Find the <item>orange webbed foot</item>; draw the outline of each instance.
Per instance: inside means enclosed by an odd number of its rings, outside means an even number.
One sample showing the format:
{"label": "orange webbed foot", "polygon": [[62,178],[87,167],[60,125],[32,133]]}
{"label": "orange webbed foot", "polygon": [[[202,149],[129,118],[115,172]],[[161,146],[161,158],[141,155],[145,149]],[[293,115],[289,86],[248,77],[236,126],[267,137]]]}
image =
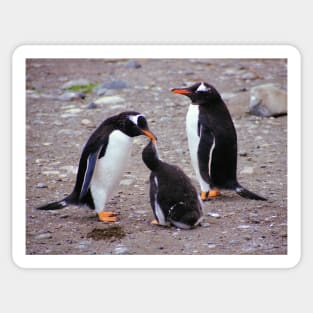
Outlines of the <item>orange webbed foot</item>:
{"label": "orange webbed foot", "polygon": [[200,195],[200,197],[202,201],[206,201],[207,199],[207,197],[208,193],[203,191],[202,191]]}
{"label": "orange webbed foot", "polygon": [[113,215],[116,215],[112,212],[103,211],[98,213],[98,219],[103,222],[116,222],[117,220],[117,218]]}
{"label": "orange webbed foot", "polygon": [[208,196],[209,198],[214,197],[220,196],[221,194],[221,192],[219,190],[215,189],[211,190],[210,190],[208,194]]}
{"label": "orange webbed foot", "polygon": [[151,224],[154,225],[159,225],[159,222],[155,219],[151,221]]}
{"label": "orange webbed foot", "polygon": [[221,192],[219,190],[215,189],[214,189],[207,192],[203,191],[200,193],[200,197],[202,201],[206,201],[211,199],[209,198],[213,198],[221,195]]}

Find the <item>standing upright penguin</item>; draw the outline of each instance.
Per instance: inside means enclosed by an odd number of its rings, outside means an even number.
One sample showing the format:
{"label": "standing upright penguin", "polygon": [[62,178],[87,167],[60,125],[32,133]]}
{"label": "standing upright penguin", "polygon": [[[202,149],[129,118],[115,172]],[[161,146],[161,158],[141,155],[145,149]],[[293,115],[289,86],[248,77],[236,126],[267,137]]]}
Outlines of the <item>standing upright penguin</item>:
{"label": "standing upright penguin", "polygon": [[106,222],[113,222],[117,220],[113,212],[108,212],[104,211],[106,202],[110,200],[117,188],[125,168],[130,157],[132,142],[132,138],[140,135],[144,135],[155,141],[155,137],[148,127],[147,121],[143,115],[137,112],[131,111],[127,111],[111,117],[105,120],[91,135],[84,148],[80,159],[79,164],[75,187],[70,195],[59,201],[42,206],[36,209],[43,210],[52,210],[61,209],[71,204],[81,205],[85,204],[97,212],[99,220]]}
{"label": "standing upright penguin", "polygon": [[203,218],[202,203],[198,195],[196,190],[191,181],[179,167],[166,163],[159,159],[156,144],[151,140],[142,152],[142,158],[147,167],[151,170],[150,179],[150,202],[156,220],[151,223],[166,226],[171,224],[179,228],[188,229],[198,226]]}
{"label": "standing upright penguin", "polygon": [[237,180],[237,140],[236,131],[230,114],[222,98],[218,92],[213,86],[204,82],[200,82],[186,88],[175,88],[171,90],[173,93],[185,95],[191,99],[192,103],[190,104],[186,119],[186,126],[188,141],[192,164],[201,188],[201,199],[206,200],[210,197],[218,196],[220,193],[218,189],[228,189],[233,190],[241,196],[247,198],[257,200],[266,200],[266,199],[246,189],[239,184]]}

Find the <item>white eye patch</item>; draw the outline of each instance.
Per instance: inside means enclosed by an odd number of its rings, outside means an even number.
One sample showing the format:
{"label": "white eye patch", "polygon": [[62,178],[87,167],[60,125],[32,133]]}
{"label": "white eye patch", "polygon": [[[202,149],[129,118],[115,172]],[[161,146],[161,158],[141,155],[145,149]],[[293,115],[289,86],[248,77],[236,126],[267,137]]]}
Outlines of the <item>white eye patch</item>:
{"label": "white eye patch", "polygon": [[210,88],[204,85],[203,81],[199,86],[196,91],[208,91]]}
{"label": "white eye patch", "polygon": [[144,116],[140,114],[138,115],[130,115],[128,116],[129,120],[133,122],[134,124],[138,126],[138,118]]}

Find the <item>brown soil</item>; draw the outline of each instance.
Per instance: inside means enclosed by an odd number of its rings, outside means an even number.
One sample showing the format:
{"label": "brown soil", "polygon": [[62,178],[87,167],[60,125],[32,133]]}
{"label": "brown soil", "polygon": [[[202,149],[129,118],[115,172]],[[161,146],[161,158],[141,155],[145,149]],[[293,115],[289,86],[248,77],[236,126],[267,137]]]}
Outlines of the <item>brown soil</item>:
{"label": "brown soil", "polygon": [[[274,82],[286,87],[287,68],[284,60],[161,60],[151,59],[139,60],[141,68],[130,68],[125,65],[127,60],[71,60],[39,59],[27,61],[27,164],[26,182],[27,188],[26,209],[26,254],[287,254],[287,117],[261,118],[247,114],[248,93],[251,86]],[[118,214],[118,222],[109,225],[98,221],[95,212],[84,207],[71,206],[59,211],[37,211],[37,206],[60,199],[71,192],[75,182],[75,170],[78,164],[82,148],[93,130],[107,117],[126,110],[136,110],[146,115],[151,129],[158,137],[159,152],[163,160],[181,167],[199,189],[190,161],[185,130],[185,116],[190,102],[187,98],[169,93],[171,88],[202,80],[214,85],[226,98],[237,130],[239,151],[238,164],[238,175],[240,183],[250,190],[268,198],[267,202],[247,200],[230,191],[223,191],[221,196],[204,204],[205,217],[201,227],[190,230],[180,230],[174,227],[166,228],[149,224],[153,218],[148,195],[148,182],[149,172],[141,160],[141,152],[148,140],[143,137],[135,138],[132,153],[132,158],[119,189],[114,197],[105,208]],[[60,88],[65,82],[81,78],[87,79],[92,83],[100,83],[116,79],[125,81],[130,86],[124,89],[110,90],[110,96],[119,95],[126,100],[122,103],[103,105],[95,109],[87,109],[87,105],[98,97],[93,93],[88,93],[84,100],[60,101],[54,98],[60,94]]]}

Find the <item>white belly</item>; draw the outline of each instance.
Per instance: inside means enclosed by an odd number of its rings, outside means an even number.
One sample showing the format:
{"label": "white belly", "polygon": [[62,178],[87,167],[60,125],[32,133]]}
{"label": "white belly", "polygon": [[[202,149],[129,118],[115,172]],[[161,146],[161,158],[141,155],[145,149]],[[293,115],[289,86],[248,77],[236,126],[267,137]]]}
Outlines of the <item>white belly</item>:
{"label": "white belly", "polygon": [[201,191],[205,191],[206,192],[210,190],[210,187],[202,178],[199,171],[198,152],[198,148],[200,140],[200,138],[198,135],[198,124],[199,110],[199,106],[197,105],[190,104],[187,114],[186,119],[186,127],[188,142],[189,149],[191,160],[192,165],[194,169],[197,179],[199,182],[201,189]]}
{"label": "white belly", "polygon": [[117,130],[116,130],[111,133],[105,155],[97,161],[91,182],[90,187],[94,202],[96,212],[100,212],[104,210],[106,202],[109,201],[117,190],[118,186],[126,167],[130,157],[132,142],[132,138]]}

